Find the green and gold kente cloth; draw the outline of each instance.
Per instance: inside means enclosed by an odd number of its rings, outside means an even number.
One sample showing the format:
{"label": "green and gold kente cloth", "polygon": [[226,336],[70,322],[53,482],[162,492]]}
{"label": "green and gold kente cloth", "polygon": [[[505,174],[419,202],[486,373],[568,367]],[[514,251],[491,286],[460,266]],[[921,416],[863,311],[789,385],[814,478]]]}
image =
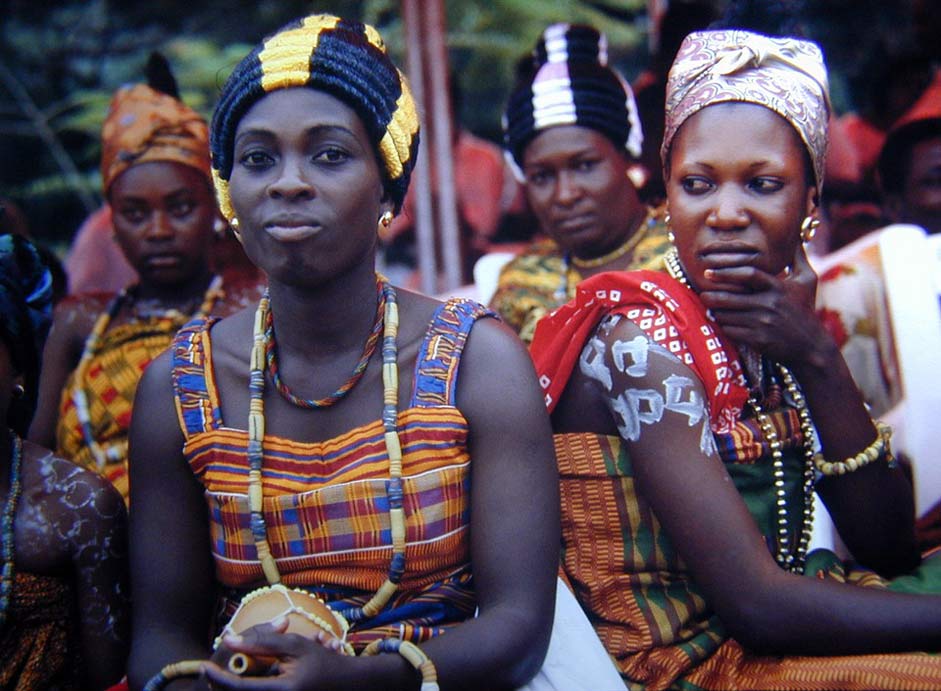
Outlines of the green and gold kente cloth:
{"label": "green and gold kente cloth", "polygon": [[[127,456],[127,439],[135,393],[142,374],[152,360],[169,347],[175,333],[189,320],[190,316],[180,314],[139,320],[108,328],[102,336],[97,351],[83,371],[75,370],[68,378],[60,400],[56,439],[57,454],[104,476],[128,499]],[[74,391],[77,386],[83,387],[88,402],[92,433],[108,460],[101,469],[85,439],[74,402]]]}

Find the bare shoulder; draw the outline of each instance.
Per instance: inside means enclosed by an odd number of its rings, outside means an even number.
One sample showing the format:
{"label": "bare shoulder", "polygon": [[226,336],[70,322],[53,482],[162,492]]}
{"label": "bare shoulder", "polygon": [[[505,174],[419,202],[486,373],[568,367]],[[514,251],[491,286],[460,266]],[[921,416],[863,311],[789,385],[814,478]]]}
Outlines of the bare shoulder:
{"label": "bare shoulder", "polygon": [[423,338],[435,313],[441,306],[443,302],[427,295],[396,286],[395,291],[399,314],[399,336],[401,342],[406,343]]}
{"label": "bare shoulder", "polygon": [[67,460],[57,457],[43,447],[23,441],[23,490],[15,524],[18,567],[35,574],[54,574],[71,573],[75,565],[98,565],[124,559],[126,546],[127,512],[122,496],[106,479]]}
{"label": "bare shoulder", "polygon": [[96,292],[67,297],[55,306],[53,317],[53,327],[50,337],[58,339],[60,343],[69,343],[73,347],[83,344],[93,329],[98,318],[109,306],[113,298],[112,294]]}
{"label": "bare shoulder", "polygon": [[68,460],[55,456],[51,451],[24,440],[23,444],[24,462],[24,488],[28,488],[31,497],[55,512],[67,511],[77,518],[122,519],[126,514],[124,502],[120,494],[107,479]]}

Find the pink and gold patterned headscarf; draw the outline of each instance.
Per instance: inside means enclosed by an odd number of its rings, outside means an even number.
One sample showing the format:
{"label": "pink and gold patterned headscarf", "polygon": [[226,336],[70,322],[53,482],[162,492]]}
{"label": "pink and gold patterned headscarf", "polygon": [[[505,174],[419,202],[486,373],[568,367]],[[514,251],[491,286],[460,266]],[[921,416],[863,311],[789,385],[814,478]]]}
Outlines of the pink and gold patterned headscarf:
{"label": "pink and gold patterned headscarf", "polygon": [[115,179],[132,165],[152,161],[167,161],[180,163],[194,168],[206,176],[207,182],[211,185],[210,159],[207,123],[200,115],[175,98],[155,90],[146,85],[141,84],[119,89],[112,99],[102,131],[102,148],[101,171],[103,190],[107,193]]}
{"label": "pink and gold patterned headscarf", "polygon": [[694,31],[684,39],[669,74],[666,91],[665,128],[660,157],[665,161],[676,132],[689,117],[708,105],[725,102],[746,102],[765,106],[786,119],[797,131],[809,151],[814,169],[818,191],[822,187],[828,136],[827,126],[830,109],[827,73],[820,48],[813,42],[790,38],[774,38],[742,30]]}

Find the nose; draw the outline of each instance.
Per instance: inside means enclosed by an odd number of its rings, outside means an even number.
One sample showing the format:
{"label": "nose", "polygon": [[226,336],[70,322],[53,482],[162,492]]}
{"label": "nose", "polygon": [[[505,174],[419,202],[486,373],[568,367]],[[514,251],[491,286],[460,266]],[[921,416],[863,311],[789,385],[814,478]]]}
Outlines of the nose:
{"label": "nose", "polygon": [[151,221],[147,227],[147,238],[153,240],[165,240],[173,237],[175,232],[169,216],[163,209],[158,209],[153,211],[151,217]]}
{"label": "nose", "polygon": [[299,156],[285,155],[276,176],[269,186],[268,190],[270,195],[274,198],[292,199],[313,196],[313,188],[309,179],[304,170],[304,163]]}
{"label": "nose", "polygon": [[738,190],[731,186],[725,186],[720,188],[714,198],[714,204],[706,220],[707,225],[717,230],[729,230],[744,229],[749,223],[749,218],[742,195]]}
{"label": "nose", "polygon": [[567,170],[559,171],[556,182],[555,193],[555,200],[559,205],[566,206],[571,205],[581,196],[582,190],[573,172]]}

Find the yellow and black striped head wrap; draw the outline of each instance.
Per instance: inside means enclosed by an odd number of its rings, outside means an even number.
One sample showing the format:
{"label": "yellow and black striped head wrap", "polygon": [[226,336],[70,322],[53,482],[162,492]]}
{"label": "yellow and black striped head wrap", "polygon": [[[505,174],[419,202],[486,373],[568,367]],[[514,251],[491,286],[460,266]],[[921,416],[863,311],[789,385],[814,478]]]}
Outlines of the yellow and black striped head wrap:
{"label": "yellow and black striped head wrap", "polygon": [[230,220],[235,217],[227,188],[233,165],[234,136],[238,123],[252,105],[269,93],[284,88],[307,87],[323,91],[342,101],[357,113],[371,138],[381,165],[386,193],[398,212],[404,198],[417,154],[419,139],[419,120],[414,100],[404,76],[390,60],[380,34],[370,25],[325,14],[320,14],[293,21],[267,38],[238,64],[224,86],[212,120],[210,138],[214,181],[221,211]]}

